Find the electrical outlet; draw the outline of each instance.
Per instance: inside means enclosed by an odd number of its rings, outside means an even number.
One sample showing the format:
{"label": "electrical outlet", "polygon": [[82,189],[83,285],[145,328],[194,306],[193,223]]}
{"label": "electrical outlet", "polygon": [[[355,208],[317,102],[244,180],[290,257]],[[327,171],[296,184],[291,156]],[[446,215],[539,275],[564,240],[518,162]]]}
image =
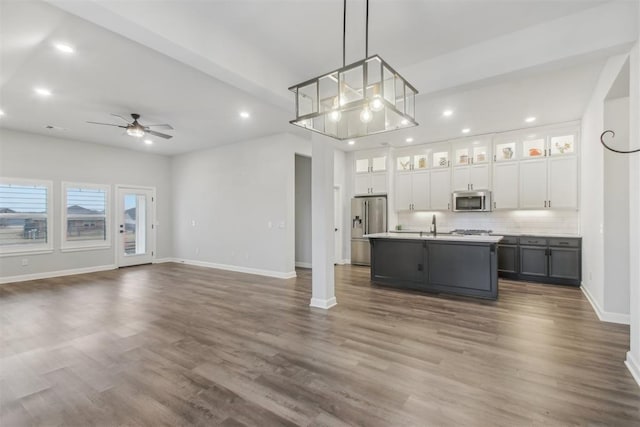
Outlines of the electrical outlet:
{"label": "electrical outlet", "polygon": [[21,261],[21,265],[24,266],[28,266],[29,263],[27,258],[23,258]]}

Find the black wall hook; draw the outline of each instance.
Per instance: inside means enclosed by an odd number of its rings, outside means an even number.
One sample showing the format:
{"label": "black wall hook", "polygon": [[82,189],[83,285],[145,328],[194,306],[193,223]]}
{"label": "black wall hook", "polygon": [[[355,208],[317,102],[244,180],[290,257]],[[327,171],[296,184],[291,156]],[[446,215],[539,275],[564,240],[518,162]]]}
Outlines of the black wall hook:
{"label": "black wall hook", "polygon": [[619,150],[609,147],[604,141],[604,137],[607,133],[611,133],[613,138],[614,136],[615,138],[615,132],[611,130],[607,130],[602,133],[600,137],[600,141],[605,148],[613,152],[618,153],[625,154],[629,154],[633,153],[640,152],[640,148],[632,150],[625,151],[623,150]]}

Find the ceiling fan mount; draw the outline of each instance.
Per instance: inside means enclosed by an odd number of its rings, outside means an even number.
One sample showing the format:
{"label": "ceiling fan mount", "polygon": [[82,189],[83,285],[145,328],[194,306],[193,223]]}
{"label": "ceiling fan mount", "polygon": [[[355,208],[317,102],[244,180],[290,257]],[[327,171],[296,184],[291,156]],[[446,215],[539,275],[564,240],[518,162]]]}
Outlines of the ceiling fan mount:
{"label": "ceiling fan mount", "polygon": [[128,135],[140,138],[147,134],[166,139],[172,138],[174,136],[152,130],[151,128],[158,128],[172,130],[174,129],[170,124],[160,124],[144,125],[139,123],[138,120],[142,116],[137,113],[132,113],[130,114],[133,119],[132,122],[120,115],[111,113],[112,115],[121,119],[127,123],[127,126],[110,123],[106,123],[89,121],[86,123],[101,125],[116,127],[124,129]]}

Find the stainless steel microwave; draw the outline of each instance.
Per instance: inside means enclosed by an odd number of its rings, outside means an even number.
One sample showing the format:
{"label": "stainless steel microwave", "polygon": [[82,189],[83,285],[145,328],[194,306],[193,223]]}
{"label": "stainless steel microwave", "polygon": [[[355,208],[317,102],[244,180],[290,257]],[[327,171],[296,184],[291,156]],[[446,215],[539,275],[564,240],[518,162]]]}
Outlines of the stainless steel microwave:
{"label": "stainless steel microwave", "polygon": [[455,191],[452,195],[452,204],[454,212],[486,212],[491,211],[492,205],[491,196],[491,192],[487,190],[478,190],[476,191]]}

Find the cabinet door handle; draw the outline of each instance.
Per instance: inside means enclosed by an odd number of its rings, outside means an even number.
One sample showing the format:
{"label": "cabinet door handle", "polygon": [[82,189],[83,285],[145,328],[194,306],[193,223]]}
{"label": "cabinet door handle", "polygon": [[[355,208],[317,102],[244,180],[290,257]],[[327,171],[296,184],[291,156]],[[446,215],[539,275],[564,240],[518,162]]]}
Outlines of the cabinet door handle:
{"label": "cabinet door handle", "polygon": [[497,205],[495,201],[493,202],[494,208],[494,210],[497,206]]}
{"label": "cabinet door handle", "polygon": [[471,190],[473,190],[473,184],[470,184]]}
{"label": "cabinet door handle", "polygon": [[551,208],[551,202],[549,199],[548,203],[548,207]]}
{"label": "cabinet door handle", "polygon": [[547,202],[545,199],[544,204],[545,209],[547,206]]}
{"label": "cabinet door handle", "polygon": [[450,203],[448,203],[447,211],[448,210],[450,210]]}
{"label": "cabinet door handle", "polygon": [[494,153],[493,159],[494,157],[494,161],[496,161],[496,156]]}
{"label": "cabinet door handle", "polygon": [[448,161],[447,164],[448,168],[450,165],[450,161]]}

